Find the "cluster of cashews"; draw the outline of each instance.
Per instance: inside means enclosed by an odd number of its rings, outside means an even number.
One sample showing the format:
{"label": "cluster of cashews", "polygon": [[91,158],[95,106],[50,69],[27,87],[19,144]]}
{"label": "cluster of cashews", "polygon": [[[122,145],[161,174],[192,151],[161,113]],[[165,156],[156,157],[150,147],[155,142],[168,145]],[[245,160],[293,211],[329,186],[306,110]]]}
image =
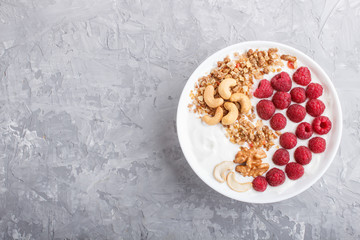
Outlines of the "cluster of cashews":
{"label": "cluster of cashews", "polygon": [[[238,116],[239,112],[237,107],[233,102],[239,102],[241,107],[240,113],[245,114],[251,109],[251,103],[249,98],[244,94],[240,93],[236,93],[232,94],[230,88],[236,86],[236,80],[232,78],[225,78],[220,84],[218,88],[218,92],[221,98],[215,98],[214,95],[215,90],[212,85],[206,86],[204,93],[204,100],[207,105],[212,108],[216,108],[215,115],[211,117],[207,115],[202,118],[203,121],[209,125],[215,125],[221,121],[223,125],[229,125],[235,122]],[[223,117],[223,110],[221,106],[224,104],[224,109],[228,110],[228,114]],[[225,102],[225,105],[223,100],[230,100],[230,102]]]}
{"label": "cluster of cashews", "polygon": [[[238,182],[236,179],[235,173],[230,170],[234,169],[235,165],[233,162],[229,161],[224,161],[215,166],[213,173],[214,177],[218,182],[222,183],[226,181],[229,187],[233,190],[239,192],[244,192],[249,190],[253,187],[251,182],[243,183]],[[227,171],[229,173],[226,175]]]}

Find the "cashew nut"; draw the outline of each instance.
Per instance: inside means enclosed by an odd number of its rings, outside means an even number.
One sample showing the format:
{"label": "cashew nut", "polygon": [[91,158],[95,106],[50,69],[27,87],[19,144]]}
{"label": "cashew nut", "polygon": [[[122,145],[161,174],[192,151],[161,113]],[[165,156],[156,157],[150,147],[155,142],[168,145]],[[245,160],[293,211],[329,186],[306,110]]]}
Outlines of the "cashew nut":
{"label": "cashew nut", "polygon": [[243,183],[238,182],[235,177],[235,173],[234,172],[230,172],[227,176],[226,180],[229,187],[233,190],[239,192],[244,192],[250,190],[252,186],[252,184],[251,182]]}
{"label": "cashew nut", "polygon": [[245,114],[251,109],[251,102],[249,98],[245,94],[239,93],[235,93],[231,95],[230,100],[230,101],[235,102],[239,102],[241,106],[240,113]]}
{"label": "cashew nut", "polygon": [[230,86],[231,87],[232,87],[236,85],[236,80],[232,78],[225,78],[220,84],[218,88],[218,91],[221,97],[226,100],[230,98],[231,96]]}
{"label": "cashew nut", "polygon": [[226,102],[224,105],[225,109],[227,109],[229,111],[227,115],[225,115],[222,119],[222,124],[225,125],[229,125],[235,122],[238,117],[239,111],[238,113],[238,109],[235,104],[230,102]]}
{"label": "cashew nut", "polygon": [[215,125],[220,122],[223,116],[223,109],[220,107],[219,106],[216,110],[215,115],[212,117],[208,115],[206,115],[202,117],[202,121],[203,121],[209,125]]}
{"label": "cashew nut", "polygon": [[224,101],[222,98],[214,98],[214,87],[211,85],[210,85],[206,87],[204,93],[204,100],[207,105],[212,108],[214,108],[218,107],[222,105]]}
{"label": "cashew nut", "polygon": [[233,169],[235,165],[233,162],[229,161],[223,161],[215,166],[213,173],[214,177],[218,182],[222,183],[224,182],[226,177],[225,173],[229,170]]}

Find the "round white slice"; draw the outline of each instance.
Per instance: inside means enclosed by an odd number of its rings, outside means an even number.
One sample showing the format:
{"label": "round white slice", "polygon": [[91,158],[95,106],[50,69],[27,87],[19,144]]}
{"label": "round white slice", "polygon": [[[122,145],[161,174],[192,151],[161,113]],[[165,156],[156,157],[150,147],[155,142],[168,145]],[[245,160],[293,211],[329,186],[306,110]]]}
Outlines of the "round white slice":
{"label": "round white slice", "polygon": [[243,183],[238,182],[235,177],[235,173],[234,172],[230,172],[227,176],[227,178],[226,178],[228,186],[233,190],[239,192],[244,192],[250,190],[252,188],[252,184],[251,182]]}
{"label": "round white slice", "polygon": [[214,177],[217,181],[221,183],[225,182],[226,175],[224,174],[228,171],[234,169],[235,165],[232,161],[223,161],[215,166],[213,173]]}

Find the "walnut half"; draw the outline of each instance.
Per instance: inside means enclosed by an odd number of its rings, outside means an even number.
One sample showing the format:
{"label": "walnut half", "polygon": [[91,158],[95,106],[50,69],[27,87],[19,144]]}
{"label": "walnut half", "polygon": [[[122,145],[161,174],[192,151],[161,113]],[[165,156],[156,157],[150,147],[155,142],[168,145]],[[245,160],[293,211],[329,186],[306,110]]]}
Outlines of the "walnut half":
{"label": "walnut half", "polygon": [[249,149],[245,147],[241,147],[234,160],[234,163],[243,164],[245,163],[245,165],[239,165],[234,169],[245,177],[248,176],[256,177],[264,174],[269,168],[269,164],[267,163],[262,163],[262,159],[266,157],[267,156],[264,150],[259,148],[260,149],[254,149],[256,148]]}

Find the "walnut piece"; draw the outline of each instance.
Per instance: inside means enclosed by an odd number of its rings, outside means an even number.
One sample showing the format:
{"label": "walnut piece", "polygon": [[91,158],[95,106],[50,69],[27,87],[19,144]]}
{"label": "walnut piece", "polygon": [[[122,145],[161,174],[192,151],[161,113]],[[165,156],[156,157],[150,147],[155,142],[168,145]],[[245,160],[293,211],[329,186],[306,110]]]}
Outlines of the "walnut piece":
{"label": "walnut piece", "polygon": [[242,164],[246,164],[244,165],[239,165],[234,169],[245,177],[248,176],[256,177],[264,174],[269,168],[269,164],[267,163],[262,163],[262,159],[266,157],[266,154],[264,150],[260,148],[252,148],[250,149],[245,147],[241,147],[239,152],[235,155],[234,163]]}

